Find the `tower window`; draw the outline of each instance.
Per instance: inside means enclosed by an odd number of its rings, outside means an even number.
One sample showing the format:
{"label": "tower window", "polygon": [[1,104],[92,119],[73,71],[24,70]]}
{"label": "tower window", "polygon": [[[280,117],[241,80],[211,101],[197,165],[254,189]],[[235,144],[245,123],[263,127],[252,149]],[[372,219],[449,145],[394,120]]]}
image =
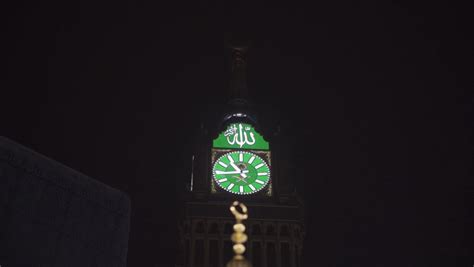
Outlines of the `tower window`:
{"label": "tower window", "polygon": [[203,255],[205,255],[204,244],[204,240],[196,240],[195,243],[195,255],[194,266],[197,267],[203,267],[204,265],[204,259]]}
{"label": "tower window", "polygon": [[210,240],[209,243],[209,252],[208,250],[209,256],[209,267],[218,267],[219,252],[218,247],[218,241],[216,240]]}
{"label": "tower window", "polygon": [[267,228],[266,234],[269,235],[275,235],[275,229],[273,225],[268,225]]}
{"label": "tower window", "polygon": [[281,258],[282,266],[291,266],[291,260],[290,247],[288,243],[284,242],[282,243],[281,244]]}
{"label": "tower window", "polygon": [[289,236],[288,226],[287,225],[283,225],[282,227],[281,225],[280,236],[285,237]]}
{"label": "tower window", "polygon": [[256,266],[261,266],[262,264],[262,250],[261,243],[259,242],[253,242],[252,247],[252,261],[255,267]]}
{"label": "tower window", "polygon": [[212,234],[218,234],[219,232],[218,228],[218,224],[216,223],[212,223],[210,227],[209,228],[209,232],[207,233]]}
{"label": "tower window", "polygon": [[277,262],[276,256],[277,258],[275,244],[273,243],[267,243],[267,265],[270,266],[276,266]]}
{"label": "tower window", "polygon": [[196,227],[196,231],[194,232],[199,233],[201,234],[205,232],[205,230],[204,223],[201,221],[197,223]]}
{"label": "tower window", "polygon": [[253,224],[252,234],[255,235],[261,235],[262,233],[261,226],[259,224],[255,224],[254,226]]}

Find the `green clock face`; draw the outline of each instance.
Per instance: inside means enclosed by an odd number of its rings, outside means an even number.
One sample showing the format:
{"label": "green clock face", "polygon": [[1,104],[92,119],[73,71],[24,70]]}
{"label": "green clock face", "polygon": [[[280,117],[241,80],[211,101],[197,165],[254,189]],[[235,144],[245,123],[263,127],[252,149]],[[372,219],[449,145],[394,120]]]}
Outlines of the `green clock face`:
{"label": "green clock face", "polygon": [[263,189],[270,182],[270,169],[266,162],[259,156],[253,153],[245,151],[233,151],[223,155],[216,160],[213,166],[213,177],[217,184],[223,189],[234,194],[253,194]]}

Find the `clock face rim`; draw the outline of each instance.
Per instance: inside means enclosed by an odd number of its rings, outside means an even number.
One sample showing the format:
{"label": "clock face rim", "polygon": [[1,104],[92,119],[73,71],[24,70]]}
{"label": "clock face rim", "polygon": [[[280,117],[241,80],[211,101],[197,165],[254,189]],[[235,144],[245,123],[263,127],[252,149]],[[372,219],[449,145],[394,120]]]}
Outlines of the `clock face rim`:
{"label": "clock face rim", "polygon": [[[254,195],[259,192],[263,190],[270,184],[271,180],[271,169],[268,163],[266,162],[264,158],[257,154],[249,151],[236,150],[224,153],[217,158],[214,162],[212,166],[212,170],[213,182],[220,188],[225,191],[234,195]],[[267,177],[268,177],[265,182],[261,187],[255,190],[248,192],[236,192],[224,187],[218,182],[218,178],[216,176],[216,165],[218,165],[221,158],[225,157],[230,154],[241,154],[239,153],[249,154],[256,157],[260,159],[263,164],[265,165],[268,170]],[[251,183],[254,184],[255,182]]]}

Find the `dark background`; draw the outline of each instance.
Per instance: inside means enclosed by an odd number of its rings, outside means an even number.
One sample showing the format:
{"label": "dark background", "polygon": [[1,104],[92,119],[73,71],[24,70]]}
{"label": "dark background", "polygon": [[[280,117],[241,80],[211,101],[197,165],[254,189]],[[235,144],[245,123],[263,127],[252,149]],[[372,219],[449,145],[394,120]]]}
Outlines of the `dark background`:
{"label": "dark background", "polygon": [[3,6],[6,30],[2,35],[4,74],[0,90],[0,133],[41,153],[129,194],[133,202],[128,266],[173,266],[177,247],[176,219],[178,198],[189,175],[193,137],[201,122],[213,114],[213,105],[225,100],[229,79],[229,64],[225,40],[242,37],[253,40],[249,58],[249,87],[258,109],[263,126],[271,131],[279,125],[284,128],[292,148],[288,155],[294,166],[299,190],[304,196],[307,214],[307,236],[305,244],[305,266],[470,266],[474,263],[473,216],[474,186],[472,174],[472,74],[473,68],[472,3],[377,2],[363,5],[355,2],[317,1],[310,6],[245,3],[241,2],[224,5],[208,5],[193,3],[162,4],[158,1],[47,1],[15,1]]}

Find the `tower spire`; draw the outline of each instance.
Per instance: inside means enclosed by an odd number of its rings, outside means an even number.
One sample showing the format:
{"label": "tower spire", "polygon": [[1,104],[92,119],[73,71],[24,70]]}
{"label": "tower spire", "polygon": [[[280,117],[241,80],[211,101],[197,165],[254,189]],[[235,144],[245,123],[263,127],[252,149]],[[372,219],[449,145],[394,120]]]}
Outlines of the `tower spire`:
{"label": "tower spire", "polygon": [[231,53],[231,75],[229,93],[229,97],[230,103],[237,104],[239,103],[243,104],[247,104],[248,99],[247,74],[247,57],[248,45],[230,45]]}
{"label": "tower spire", "polygon": [[251,121],[253,123],[257,122],[255,114],[251,104],[249,92],[247,85],[247,53],[249,48],[250,42],[246,42],[238,41],[236,44],[235,41],[229,45],[231,59],[230,62],[231,68],[230,83],[228,93],[228,101],[225,109],[226,109],[223,121],[227,121],[232,118],[237,117],[241,120],[243,119]]}

